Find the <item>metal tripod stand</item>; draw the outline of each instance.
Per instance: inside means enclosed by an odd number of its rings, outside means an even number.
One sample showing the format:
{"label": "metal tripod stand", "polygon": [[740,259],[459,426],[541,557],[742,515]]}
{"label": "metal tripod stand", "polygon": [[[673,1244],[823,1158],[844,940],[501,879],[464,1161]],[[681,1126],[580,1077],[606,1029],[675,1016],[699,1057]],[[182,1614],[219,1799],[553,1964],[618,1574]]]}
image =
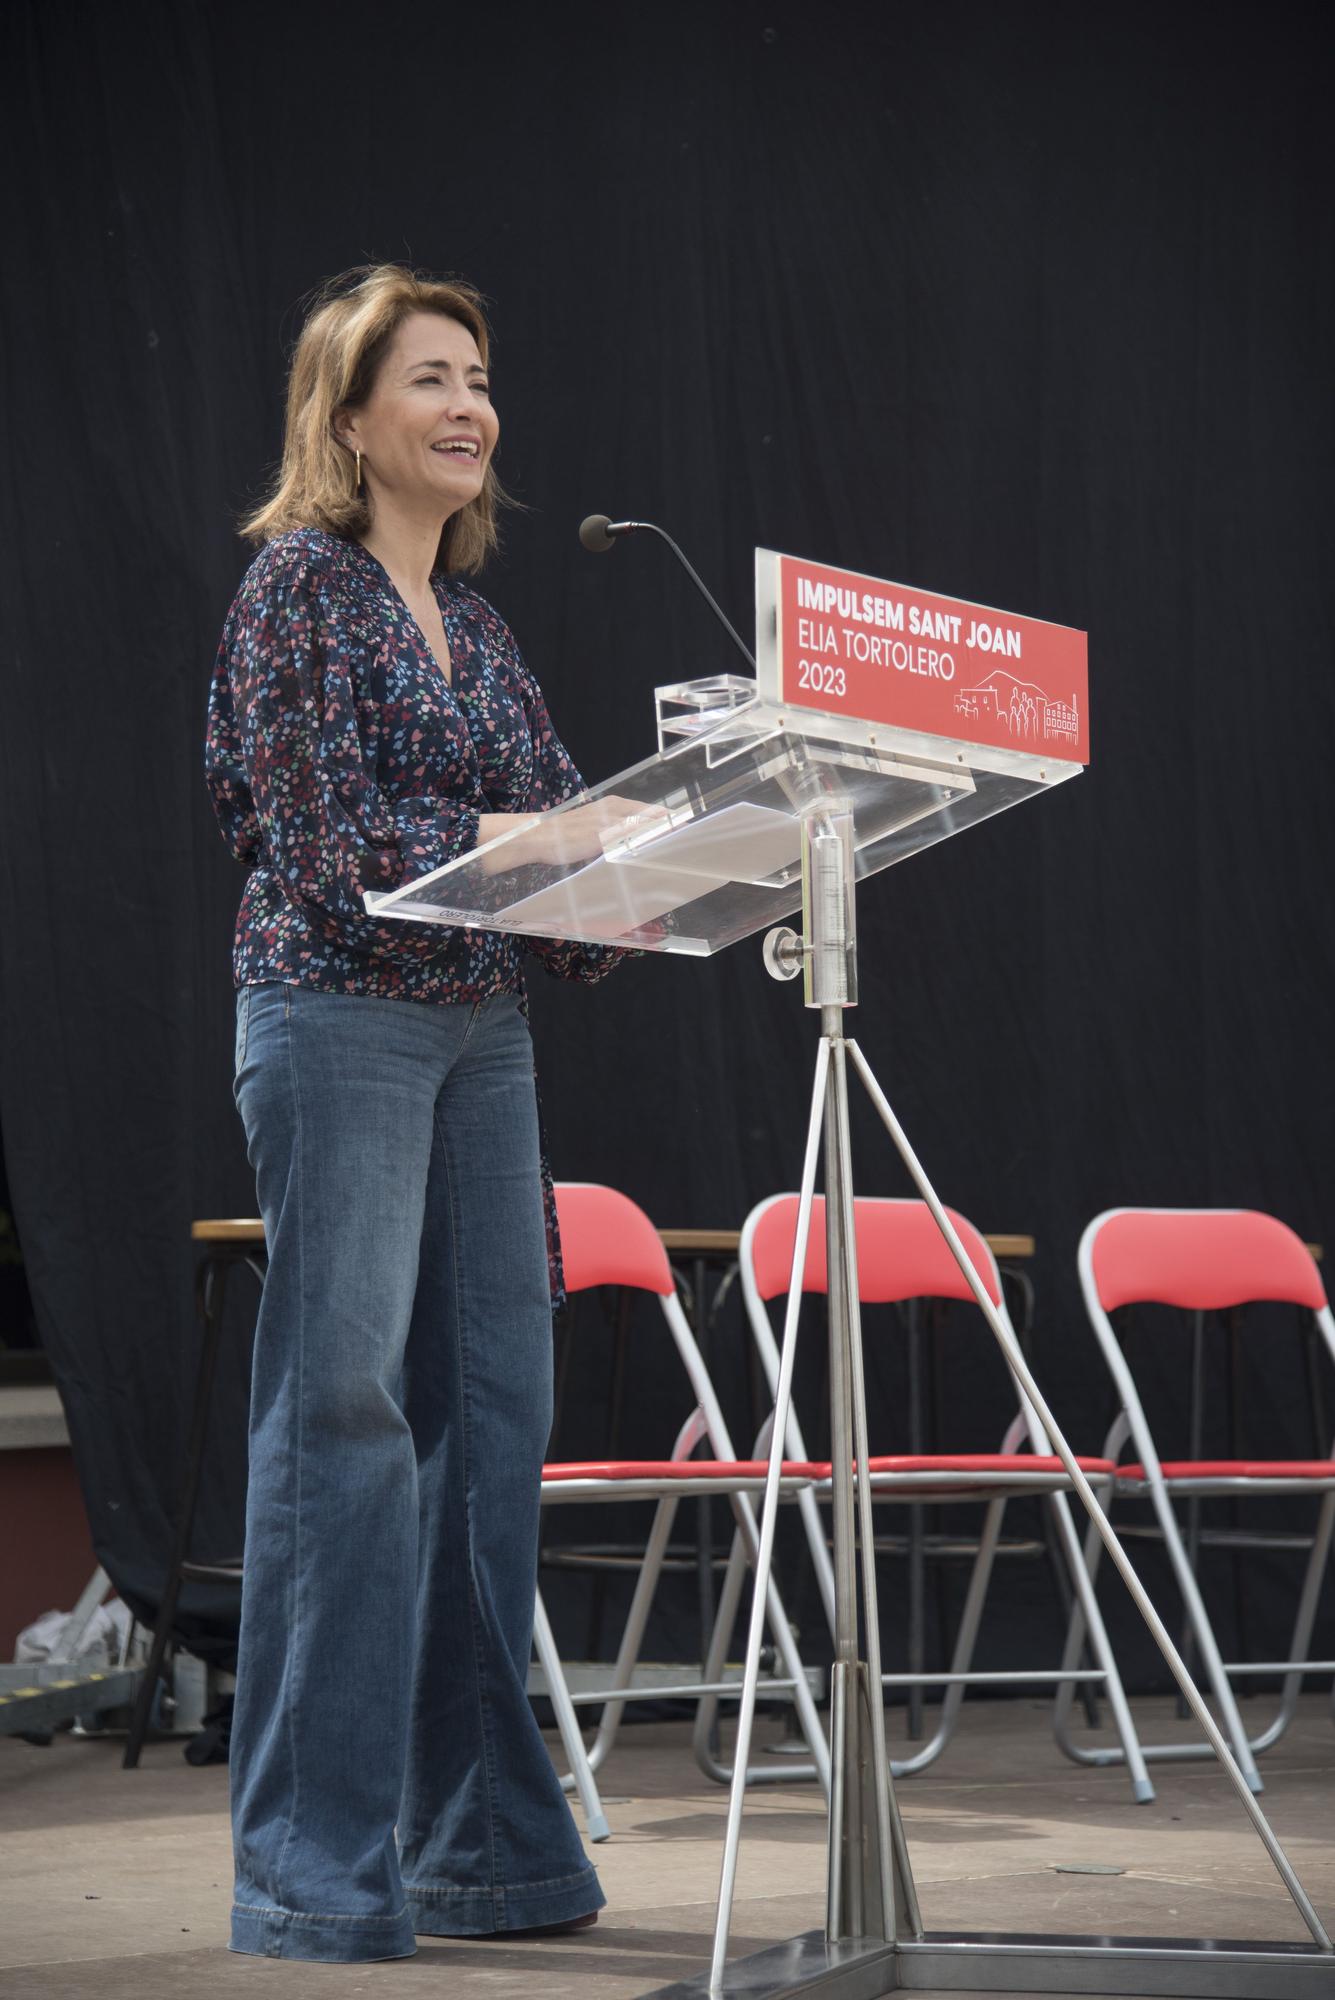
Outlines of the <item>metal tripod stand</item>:
{"label": "metal tripod stand", "polygon": [[[1245,2000],[1282,2000],[1329,1991],[1335,1980],[1335,1952],[1321,1921],[1091,1489],[1011,1333],[999,1314],[860,1048],[844,1034],[844,1009],[857,1003],[852,813],[828,800],[806,810],[802,819],[803,935],[773,930],[764,942],[767,967],[778,978],[804,977],[806,1006],[819,1010],[821,1023],[761,1526],[711,1968],[708,1978],[663,1989],[662,1996],[838,1994],[849,2000],[930,1987],[962,1991],[1245,1996]],[[924,1933],[889,1767],[885,1734],[848,1105],[850,1060],[952,1253],[994,1336],[1311,1935],[1312,1944],[1221,1944],[1177,1939],[940,1937]],[[824,1139],[836,1648],[831,1685],[831,1785],[825,1930],[727,1966],[726,1959],[759,1668],[817,1166]]]}

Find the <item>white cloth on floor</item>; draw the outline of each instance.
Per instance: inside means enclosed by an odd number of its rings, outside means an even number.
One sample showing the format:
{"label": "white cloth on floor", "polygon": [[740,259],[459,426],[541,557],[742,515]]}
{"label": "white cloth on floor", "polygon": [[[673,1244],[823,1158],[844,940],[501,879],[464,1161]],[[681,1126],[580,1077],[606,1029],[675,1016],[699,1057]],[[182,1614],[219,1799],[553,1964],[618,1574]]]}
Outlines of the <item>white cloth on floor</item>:
{"label": "white cloth on floor", "polygon": [[[132,1623],[131,1613],[119,1599],[112,1599],[97,1609],[79,1637],[70,1656],[93,1671],[109,1668],[119,1660]],[[41,1615],[19,1633],[15,1644],[14,1659],[16,1663],[30,1664],[43,1663],[53,1658],[53,1652],[71,1615],[69,1611],[51,1610]]]}

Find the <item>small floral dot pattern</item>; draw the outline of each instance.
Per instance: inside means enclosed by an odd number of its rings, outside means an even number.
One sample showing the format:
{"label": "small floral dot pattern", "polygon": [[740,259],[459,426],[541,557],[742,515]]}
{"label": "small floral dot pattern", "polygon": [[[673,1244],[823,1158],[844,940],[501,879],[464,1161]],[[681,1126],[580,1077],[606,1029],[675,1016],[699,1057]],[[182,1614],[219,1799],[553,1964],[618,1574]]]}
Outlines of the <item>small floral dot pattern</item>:
{"label": "small floral dot pattern", "polygon": [[[554,731],[543,697],[507,627],[487,601],[460,580],[439,573],[432,579],[449,645],[451,678],[447,680],[414,619],[379,561],[355,541],[304,528],[268,542],[249,567],[228,614],[210,683],[205,755],[208,789],[224,838],[249,871],[236,926],[233,966],[237,986],[277,980],[339,993],[467,1006],[502,992],[524,993],[522,959],[528,950],[554,975],[594,981],[623,955],[603,947],[375,919],[364,910],[363,892],[392,889],[475,847],[480,812],[542,811],[582,791],[582,778]],[[562,1300],[560,1262],[550,1173],[542,1161],[554,1302]]]}

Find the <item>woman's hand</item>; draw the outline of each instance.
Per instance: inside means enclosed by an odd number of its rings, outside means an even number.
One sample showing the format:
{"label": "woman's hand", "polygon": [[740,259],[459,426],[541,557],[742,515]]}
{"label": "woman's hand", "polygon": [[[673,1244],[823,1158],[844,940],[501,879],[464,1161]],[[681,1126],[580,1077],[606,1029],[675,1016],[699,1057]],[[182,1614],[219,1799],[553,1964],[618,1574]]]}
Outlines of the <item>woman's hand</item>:
{"label": "woman's hand", "polygon": [[542,814],[484,814],[479,816],[478,837],[480,846],[506,833],[522,829],[517,838],[507,841],[504,847],[482,857],[484,871],[495,874],[523,864],[537,862],[559,865],[595,859],[614,839],[623,838],[658,815],[659,809],[629,798],[614,795]]}

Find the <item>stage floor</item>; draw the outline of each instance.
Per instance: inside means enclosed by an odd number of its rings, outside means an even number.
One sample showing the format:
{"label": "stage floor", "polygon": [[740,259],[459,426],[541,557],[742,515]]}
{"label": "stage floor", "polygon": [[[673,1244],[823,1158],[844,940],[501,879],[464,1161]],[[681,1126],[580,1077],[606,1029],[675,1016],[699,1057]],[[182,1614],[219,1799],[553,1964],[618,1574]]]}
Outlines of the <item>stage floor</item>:
{"label": "stage floor", "polygon": [[[531,1993],[561,2000],[626,2000],[704,1970],[710,1942],[726,1796],[698,1775],[682,1725],[627,1727],[603,1779],[612,1839],[592,1850],[610,1903],[593,1932],[520,1944],[422,1940],[416,1959],[341,1968],[234,1956],[225,1949],[230,1882],[225,1769],[188,1767],[178,1741],[150,1744],[138,1773],[120,1771],[121,1743],[59,1737],[48,1750],[0,1737],[0,1997],[17,2000],[178,2000],[181,1992],[317,2000],[333,1995],[496,2000]],[[1227,1785],[1210,1765],[1156,1766],[1157,1802],[1135,1807],[1121,1773],[1077,1770],[1058,1754],[1039,1703],[968,1702],[958,1737],[934,1771],[899,1787],[925,1921],[928,1927],[1303,1939],[1302,1925]],[[814,1786],[752,1791],[741,1862],[732,1948],[742,1953],[822,1923],[824,1813]],[[1280,1748],[1263,1758],[1264,1805],[1328,1928],[1335,1925],[1335,1737],[1329,1696],[1310,1696]],[[1146,1742],[1182,1734],[1167,1700],[1135,1704]],[[761,1741],[777,1737],[778,1723],[761,1718]]]}

